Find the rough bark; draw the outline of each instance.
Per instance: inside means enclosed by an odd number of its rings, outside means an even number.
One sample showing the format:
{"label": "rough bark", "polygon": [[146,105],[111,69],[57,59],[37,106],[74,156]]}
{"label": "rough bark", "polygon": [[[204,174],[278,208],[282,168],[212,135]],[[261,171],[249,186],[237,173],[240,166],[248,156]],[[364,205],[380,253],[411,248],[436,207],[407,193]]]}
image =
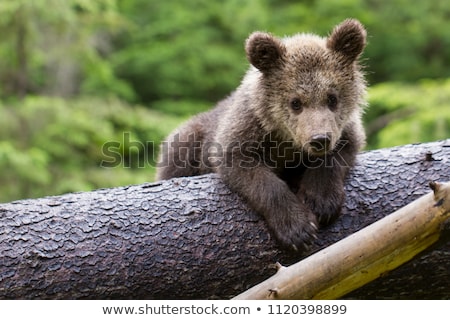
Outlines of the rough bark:
{"label": "rough bark", "polygon": [[444,183],[430,182],[430,188],[434,191],[425,195],[383,218],[358,231],[347,237],[288,267],[280,266],[275,275],[233,298],[250,300],[261,299],[283,300],[290,299],[337,299],[355,290],[406,263],[423,251],[429,248],[441,238],[442,228],[450,217],[450,182]]}
{"label": "rough bark", "polygon": [[[0,298],[99,299],[127,298],[152,299],[186,299],[229,298],[264,280],[275,273],[274,265],[277,261],[284,265],[300,260],[301,256],[280,250],[260,217],[253,212],[214,175],[202,176],[131,186],[0,204]],[[312,252],[325,247],[368,225],[429,192],[428,181],[450,181],[450,140],[431,143],[405,146],[362,153],[346,184],[347,200],[341,217],[331,226],[321,231]],[[435,247],[383,277],[349,294],[347,298],[450,298],[450,251],[449,234],[450,226],[446,225],[443,239]]]}

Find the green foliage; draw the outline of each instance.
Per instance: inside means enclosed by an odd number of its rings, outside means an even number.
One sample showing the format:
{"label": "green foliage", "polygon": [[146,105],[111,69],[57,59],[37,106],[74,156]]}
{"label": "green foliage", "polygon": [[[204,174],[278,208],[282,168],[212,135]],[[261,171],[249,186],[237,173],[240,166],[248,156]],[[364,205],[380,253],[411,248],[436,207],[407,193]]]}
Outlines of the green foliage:
{"label": "green foliage", "polygon": [[[0,29],[2,36],[0,40],[0,53],[3,57],[0,61],[0,79],[1,87],[0,92],[3,96],[12,95],[23,96],[30,93],[48,93],[61,96],[70,96],[85,90],[89,92],[96,90],[98,94],[113,93],[128,99],[134,98],[134,93],[128,84],[116,78],[112,70],[111,64],[105,62],[104,58],[110,51],[109,38],[116,32],[126,27],[126,20],[117,12],[116,0],[97,0],[93,1],[79,0],[40,0],[36,1],[16,0],[1,0],[0,5]],[[86,80],[82,85],[79,79]]]}
{"label": "green foliage", "polygon": [[369,31],[371,35],[370,43],[367,55],[369,62],[374,73],[371,77],[372,81],[380,82],[390,80],[411,82],[423,78],[435,78],[448,77],[450,73],[450,66],[447,61],[450,54],[450,29],[446,27],[450,13],[450,3],[445,0],[438,0],[414,2],[414,6],[410,1],[404,0],[386,1],[381,4],[375,1],[367,1],[369,10],[374,13],[372,21],[369,25]]}
{"label": "green foliage", "polygon": [[223,6],[220,2],[204,0],[191,0],[187,6],[185,2],[177,1],[135,0],[132,5],[127,1],[122,1],[124,11],[132,18],[135,26],[122,36],[119,50],[114,55],[112,60],[120,77],[131,83],[141,101],[148,103],[160,100],[192,100],[215,101],[221,98],[235,87],[245,70],[247,65],[243,51],[242,45],[245,35],[239,32],[240,37],[231,29],[230,21],[226,21],[227,1]]}
{"label": "green foliage", "polygon": [[374,149],[411,143],[431,141],[448,138],[450,134],[450,79],[444,80],[423,80],[416,84],[394,83],[384,83],[371,87],[369,93],[370,106],[365,116],[368,139],[368,149]]}
{"label": "green foliage", "polygon": [[246,37],[254,30],[269,31],[281,36],[301,32],[313,32],[325,36],[332,26],[346,18],[353,17],[360,19],[368,29],[369,43],[364,56],[368,69],[367,75],[371,84],[390,80],[411,82],[426,78],[441,78],[450,76],[450,65],[447,60],[450,55],[450,28],[446,27],[450,12],[450,3],[445,0],[434,0],[418,2],[413,5],[406,0],[384,1],[362,0],[290,1],[257,0],[249,1],[230,1],[222,2],[202,0],[191,0],[188,5],[178,0],[159,1],[153,0],[119,0],[119,7],[135,26],[121,35],[118,47],[112,57],[112,62],[119,77],[126,80],[135,89],[137,100],[148,104],[160,100],[205,100],[211,103],[220,99],[236,87],[248,64],[245,59],[243,44]]}
{"label": "green foliage", "polygon": [[[0,201],[26,197],[35,197],[53,194],[151,181],[153,177],[157,149],[161,141],[182,119],[167,115],[138,106],[127,105],[114,98],[106,99],[84,98],[69,101],[58,98],[38,97],[29,96],[23,101],[12,104],[0,105],[0,135],[3,139],[0,143],[0,174],[3,183],[0,187]],[[118,148],[107,148],[112,145]]]}

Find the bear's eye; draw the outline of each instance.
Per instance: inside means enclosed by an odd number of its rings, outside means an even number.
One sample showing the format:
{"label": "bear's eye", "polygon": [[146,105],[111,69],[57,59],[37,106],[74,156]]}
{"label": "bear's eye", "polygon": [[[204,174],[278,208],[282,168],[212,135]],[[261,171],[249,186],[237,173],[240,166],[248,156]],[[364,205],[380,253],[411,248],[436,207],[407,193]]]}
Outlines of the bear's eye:
{"label": "bear's eye", "polygon": [[328,94],[327,99],[327,104],[328,108],[332,111],[335,111],[337,107],[338,101],[338,99],[336,95],[334,94]]}
{"label": "bear's eye", "polygon": [[302,103],[300,99],[298,98],[294,98],[293,99],[292,98],[290,102],[290,106],[293,110],[297,111],[300,111],[302,108]]}

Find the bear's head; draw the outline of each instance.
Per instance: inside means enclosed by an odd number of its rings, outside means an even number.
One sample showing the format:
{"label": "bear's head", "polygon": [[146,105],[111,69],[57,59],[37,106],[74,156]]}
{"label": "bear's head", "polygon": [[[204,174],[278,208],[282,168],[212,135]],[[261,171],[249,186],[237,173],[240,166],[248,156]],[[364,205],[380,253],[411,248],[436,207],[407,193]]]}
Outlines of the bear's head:
{"label": "bear's head", "polygon": [[278,131],[282,138],[293,142],[295,146],[313,155],[321,156],[333,150],[340,139],[345,128],[359,121],[365,101],[366,84],[358,60],[366,44],[366,31],[358,20],[348,19],[335,27],[327,39],[309,34],[301,34],[281,39],[275,37],[268,33],[256,32],[250,35],[246,42],[246,52],[249,61],[253,66],[248,75],[252,80],[256,100],[252,105],[267,131]]}

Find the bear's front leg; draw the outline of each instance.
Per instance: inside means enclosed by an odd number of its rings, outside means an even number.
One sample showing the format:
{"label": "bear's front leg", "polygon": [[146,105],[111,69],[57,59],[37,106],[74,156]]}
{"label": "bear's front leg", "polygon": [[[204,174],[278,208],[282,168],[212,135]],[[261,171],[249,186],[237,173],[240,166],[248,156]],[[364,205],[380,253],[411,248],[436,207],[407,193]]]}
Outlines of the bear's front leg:
{"label": "bear's front leg", "polygon": [[300,203],[295,195],[289,188],[287,184],[267,168],[262,166],[254,168],[220,168],[219,173],[227,185],[245,199],[253,209],[262,215],[276,238],[283,246],[302,251],[307,250],[316,237],[317,227],[317,221],[316,217],[310,209],[304,204]]}
{"label": "bear's front leg", "polygon": [[340,214],[345,198],[343,178],[343,174],[339,171],[343,169],[321,168],[315,168],[306,170],[300,182],[300,187],[297,193],[298,199],[309,207],[316,216],[321,226],[327,225],[334,221]]}
{"label": "bear's front leg", "polygon": [[326,155],[324,159],[317,159],[307,167],[300,180],[297,196],[301,203],[305,203],[312,211],[316,215],[320,225],[324,226],[329,224],[335,220],[340,214],[345,200],[344,183],[346,177],[349,170],[353,164],[355,156],[353,149],[349,147],[343,149],[338,153]]}

